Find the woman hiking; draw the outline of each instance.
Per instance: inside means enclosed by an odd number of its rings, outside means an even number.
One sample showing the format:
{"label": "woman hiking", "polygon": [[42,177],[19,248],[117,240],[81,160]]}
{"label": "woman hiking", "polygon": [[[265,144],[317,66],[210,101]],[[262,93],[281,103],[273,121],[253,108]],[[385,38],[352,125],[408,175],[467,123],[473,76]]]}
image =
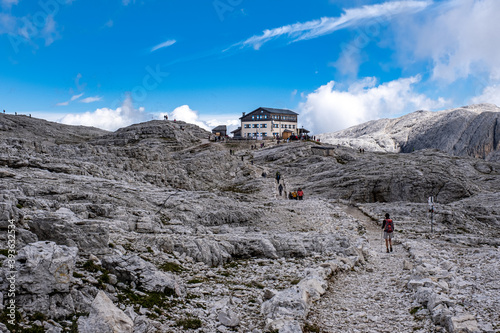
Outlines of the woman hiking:
{"label": "woman hiking", "polygon": [[387,253],[392,252],[393,252],[392,243],[392,237],[394,230],[394,224],[392,219],[390,219],[390,215],[387,213],[385,214],[385,218],[383,221],[382,228],[384,231],[384,236],[386,247]]}

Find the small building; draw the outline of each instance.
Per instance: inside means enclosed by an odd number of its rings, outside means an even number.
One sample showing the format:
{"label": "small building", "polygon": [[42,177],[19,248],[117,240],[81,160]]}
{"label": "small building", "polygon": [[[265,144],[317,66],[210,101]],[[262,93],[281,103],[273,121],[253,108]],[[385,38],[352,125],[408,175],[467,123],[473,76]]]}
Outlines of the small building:
{"label": "small building", "polygon": [[231,134],[233,135],[233,138],[241,138],[241,127],[238,127],[238,128],[232,131],[231,130]]}
{"label": "small building", "polygon": [[212,129],[212,133],[217,136],[221,137],[225,137],[227,134],[227,129],[226,125],[220,125]]}
{"label": "small building", "polygon": [[280,138],[284,137],[284,133],[288,130],[291,136],[297,132],[297,122],[298,114],[293,111],[286,109],[278,109],[272,108],[261,107],[247,114],[243,113],[243,115],[240,119],[241,123],[241,136],[244,138],[260,139],[276,137]]}

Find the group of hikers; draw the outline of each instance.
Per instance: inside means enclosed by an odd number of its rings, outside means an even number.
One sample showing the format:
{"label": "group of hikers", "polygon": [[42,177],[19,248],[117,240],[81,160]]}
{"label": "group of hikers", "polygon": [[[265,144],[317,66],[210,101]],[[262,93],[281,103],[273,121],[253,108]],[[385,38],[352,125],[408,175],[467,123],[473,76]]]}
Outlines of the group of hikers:
{"label": "group of hikers", "polygon": [[284,197],[289,199],[290,200],[303,200],[304,194],[303,190],[300,188],[294,191],[289,191],[287,196],[287,193],[283,177],[279,171],[276,172],[276,176],[275,178],[278,185],[278,190],[280,198],[284,193]]}

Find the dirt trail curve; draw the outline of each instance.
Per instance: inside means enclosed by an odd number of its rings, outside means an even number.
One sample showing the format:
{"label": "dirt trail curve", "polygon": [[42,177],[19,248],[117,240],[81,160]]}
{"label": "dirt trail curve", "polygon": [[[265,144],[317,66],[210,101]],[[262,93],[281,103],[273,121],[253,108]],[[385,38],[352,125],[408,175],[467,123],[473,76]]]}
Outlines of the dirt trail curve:
{"label": "dirt trail curve", "polygon": [[[410,259],[407,251],[396,241],[393,247],[395,252],[386,253],[385,245],[381,233],[381,226],[379,226],[355,207],[344,206],[344,211],[362,222],[366,228],[366,236],[370,245],[370,254],[367,265],[362,268],[357,272],[349,272],[338,275],[332,281],[327,292],[311,309],[307,321],[313,327],[320,329],[320,332],[388,332],[392,333],[403,332],[434,332],[434,327],[428,317],[411,314],[410,311],[414,306],[411,292],[406,287],[409,277],[410,271],[403,269],[404,261]],[[397,229],[397,220],[394,225]]]}

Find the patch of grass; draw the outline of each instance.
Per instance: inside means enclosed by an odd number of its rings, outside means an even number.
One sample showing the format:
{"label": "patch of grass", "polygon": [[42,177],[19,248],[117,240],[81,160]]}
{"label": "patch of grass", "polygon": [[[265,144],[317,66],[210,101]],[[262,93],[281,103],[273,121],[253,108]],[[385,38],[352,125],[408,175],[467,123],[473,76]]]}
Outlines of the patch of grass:
{"label": "patch of grass", "polygon": [[83,278],[84,276],[84,275],[77,272],[73,272],[73,277],[78,278]]}
{"label": "patch of grass", "polygon": [[108,244],[109,248],[115,248],[115,245],[112,243],[110,243]]}
{"label": "patch of grass", "polygon": [[204,282],[204,280],[196,278],[190,280],[189,281],[188,279],[187,284],[195,284]]}
{"label": "patch of grass", "polygon": [[8,257],[9,251],[8,249],[0,249],[0,255],[2,255]]}
{"label": "patch of grass", "polygon": [[202,323],[200,319],[196,317],[187,317],[185,318],[176,320],[176,325],[177,327],[181,327],[184,329],[197,329],[202,327]]}
{"label": "patch of grass", "polygon": [[230,272],[226,271],[221,273],[219,273],[223,276],[228,277],[232,276],[232,274]]}
{"label": "patch of grass", "polygon": [[146,249],[147,249],[148,253],[154,253],[154,252],[151,247],[148,246]]}
{"label": "patch of grass", "polygon": [[109,274],[106,270],[98,279],[98,282],[99,280],[100,284],[105,284],[103,283],[109,284],[110,278],[109,279]]}
{"label": "patch of grass", "polygon": [[24,206],[20,204],[16,204],[16,206],[18,209],[22,209],[23,207]]}
{"label": "patch of grass", "polygon": [[239,266],[239,263],[235,261],[232,261],[227,263],[224,266],[225,269],[231,268],[235,268]]}
{"label": "patch of grass", "polygon": [[4,309],[4,310],[0,315],[0,322],[5,324],[8,329],[12,332],[17,332],[17,323],[23,322],[23,318],[21,314],[16,309],[15,314],[14,325],[9,324],[9,321],[13,319],[7,315],[9,310],[8,309]]}
{"label": "patch of grass", "polygon": [[299,279],[295,279],[291,281],[292,286],[293,285],[297,285],[301,280]]}
{"label": "patch of grass", "polygon": [[320,329],[317,325],[313,324],[306,323],[303,328],[303,332],[306,333],[320,333]]}
{"label": "patch of grass", "polygon": [[100,266],[96,264],[91,260],[87,260],[83,265],[82,268],[86,270],[86,271],[93,272],[103,271],[104,269]]}
{"label": "patch of grass", "polygon": [[31,319],[34,321],[38,320],[42,321],[42,322],[47,320],[47,318],[45,314],[38,312],[36,312],[36,313],[32,315]]}
{"label": "patch of grass", "polygon": [[256,192],[256,190],[254,189],[244,189],[240,188],[235,185],[232,185],[228,186],[220,188],[221,191],[226,192],[231,192],[243,194],[252,194]]}
{"label": "patch of grass", "polygon": [[416,307],[414,307],[409,311],[411,315],[414,315],[421,309],[423,308],[420,306]]}
{"label": "patch of grass", "polygon": [[165,262],[159,266],[159,270],[160,269],[167,272],[172,272],[179,273],[185,270],[184,269],[181,265],[175,263],[169,262]]}

